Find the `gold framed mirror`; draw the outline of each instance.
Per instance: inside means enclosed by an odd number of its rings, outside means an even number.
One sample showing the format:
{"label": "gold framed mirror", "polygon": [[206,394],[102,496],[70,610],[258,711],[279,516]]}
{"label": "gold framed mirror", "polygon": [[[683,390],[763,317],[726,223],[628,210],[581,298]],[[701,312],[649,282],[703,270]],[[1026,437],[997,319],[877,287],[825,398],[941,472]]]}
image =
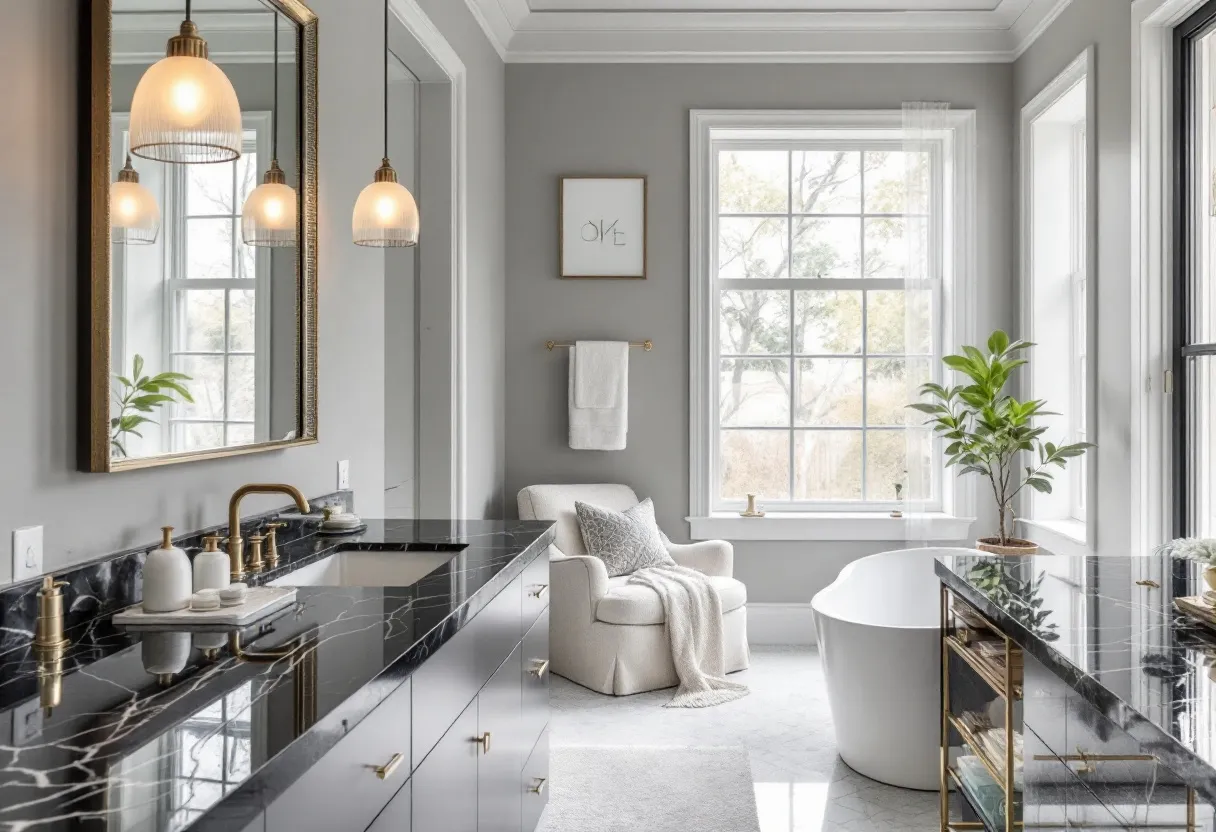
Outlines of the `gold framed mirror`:
{"label": "gold framed mirror", "polygon": [[80,44],[88,117],[81,140],[89,150],[82,176],[82,208],[90,256],[82,259],[84,332],[81,354],[83,390],[81,465],[87,471],[110,472],[286,448],[317,442],[317,16],[300,0],[90,0]]}

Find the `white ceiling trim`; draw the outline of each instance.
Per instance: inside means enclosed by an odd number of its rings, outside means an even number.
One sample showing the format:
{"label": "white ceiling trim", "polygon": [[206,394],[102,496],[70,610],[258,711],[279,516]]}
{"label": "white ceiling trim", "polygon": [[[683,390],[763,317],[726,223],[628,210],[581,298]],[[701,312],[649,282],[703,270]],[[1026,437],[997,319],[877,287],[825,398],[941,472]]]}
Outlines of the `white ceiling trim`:
{"label": "white ceiling trim", "polygon": [[493,46],[506,62],[525,63],[955,63],[1009,62],[1018,58],[1072,0],[1003,0],[989,12],[981,9],[934,10],[924,3],[911,11],[711,11],[681,12],[665,8],[655,11],[530,10],[527,0],[465,0]]}

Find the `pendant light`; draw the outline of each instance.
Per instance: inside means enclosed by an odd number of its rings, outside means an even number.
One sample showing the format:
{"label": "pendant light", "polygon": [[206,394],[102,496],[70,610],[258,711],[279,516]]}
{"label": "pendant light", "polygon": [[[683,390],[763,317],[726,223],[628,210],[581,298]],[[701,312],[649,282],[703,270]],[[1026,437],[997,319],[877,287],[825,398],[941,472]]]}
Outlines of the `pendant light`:
{"label": "pendant light", "polygon": [[419,233],[419,214],[415,200],[408,190],[400,184],[388,156],[388,1],[386,0],[384,10],[384,154],[380,168],[375,173],[373,183],[362,189],[355,206],[352,221],[353,241],[358,245],[376,247],[409,247],[417,244]]}
{"label": "pendant light", "polygon": [[274,82],[272,124],[272,159],[261,184],[248,195],[242,210],[242,238],[246,245],[264,247],[290,247],[297,245],[297,202],[296,191],[286,184],[285,177],[277,162],[277,145],[279,112],[278,99],[279,24],[277,11],[274,15]]}
{"label": "pendant light", "polygon": [[133,168],[129,153],[124,166],[110,190],[110,207],[112,242],[119,244],[153,244],[157,238],[161,220],[159,207],[153,194],[144,185],[140,184],[138,172]]}
{"label": "pendant light", "polygon": [[220,68],[209,60],[207,42],[199,36],[197,27],[191,20],[191,0],[185,0],[185,17],[178,34],[168,40],[166,57],[149,67],[140,79],[133,96],[130,114],[131,153],[144,158],[171,163],[213,163],[234,161],[241,155],[242,125],[239,101],[231,82]]}

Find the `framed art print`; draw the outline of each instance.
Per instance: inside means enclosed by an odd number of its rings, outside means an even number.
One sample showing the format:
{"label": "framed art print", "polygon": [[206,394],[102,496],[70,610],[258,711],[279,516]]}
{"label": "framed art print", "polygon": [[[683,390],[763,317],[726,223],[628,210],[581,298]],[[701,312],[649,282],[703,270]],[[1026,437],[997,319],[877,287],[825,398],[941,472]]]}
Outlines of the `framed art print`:
{"label": "framed art print", "polygon": [[645,176],[565,176],[560,179],[559,208],[559,261],[561,278],[646,279],[646,255],[647,181]]}

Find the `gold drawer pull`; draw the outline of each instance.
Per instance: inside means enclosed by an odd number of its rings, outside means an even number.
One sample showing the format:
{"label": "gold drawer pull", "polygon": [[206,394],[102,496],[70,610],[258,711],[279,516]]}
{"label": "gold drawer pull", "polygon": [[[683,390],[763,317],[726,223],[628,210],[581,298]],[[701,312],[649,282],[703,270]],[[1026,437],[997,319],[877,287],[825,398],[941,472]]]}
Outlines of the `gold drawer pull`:
{"label": "gold drawer pull", "polygon": [[549,660],[543,660],[536,659],[532,660],[532,667],[529,668],[528,673],[535,676],[538,679],[542,679],[549,667]]}
{"label": "gold drawer pull", "polygon": [[386,764],[379,766],[374,769],[376,775],[379,779],[384,780],[392,776],[404,758],[402,753],[395,753]]}
{"label": "gold drawer pull", "polygon": [[534,785],[529,787],[529,792],[538,795],[542,795],[547,784],[547,778],[534,778]]}
{"label": "gold drawer pull", "polygon": [[491,733],[487,731],[483,734],[477,737],[475,737],[473,741],[481,745],[483,755],[488,754],[491,746]]}
{"label": "gold drawer pull", "polygon": [[541,584],[535,586],[535,588],[531,590],[529,594],[536,599],[542,599],[549,590],[549,584]]}

